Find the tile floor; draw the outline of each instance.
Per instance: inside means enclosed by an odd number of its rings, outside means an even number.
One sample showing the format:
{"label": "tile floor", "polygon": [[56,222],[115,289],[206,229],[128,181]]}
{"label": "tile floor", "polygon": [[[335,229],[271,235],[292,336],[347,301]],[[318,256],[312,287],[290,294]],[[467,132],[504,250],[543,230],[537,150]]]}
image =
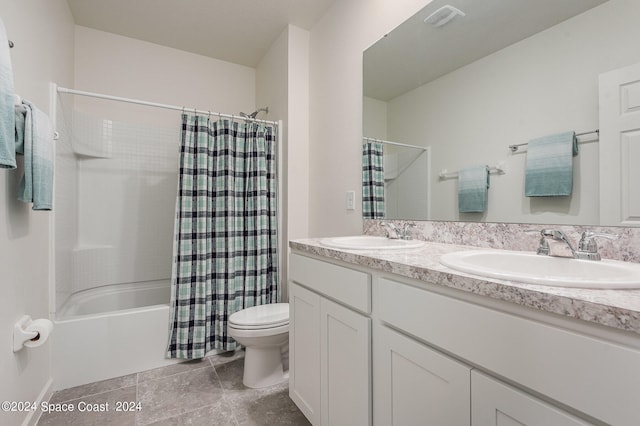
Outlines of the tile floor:
{"label": "tile floor", "polygon": [[[250,389],[243,386],[242,379],[244,351],[215,355],[200,360],[186,362],[55,392],[49,404],[67,403],[77,408],[75,412],[43,413],[37,426],[63,425],[68,426],[112,425],[116,426],[139,425],[201,425],[205,426],[224,425],[306,425],[310,424],[288,396],[288,382],[262,389]],[[108,412],[77,412],[80,405],[104,408],[108,402]],[[133,402],[132,411],[116,412],[116,403]]]}

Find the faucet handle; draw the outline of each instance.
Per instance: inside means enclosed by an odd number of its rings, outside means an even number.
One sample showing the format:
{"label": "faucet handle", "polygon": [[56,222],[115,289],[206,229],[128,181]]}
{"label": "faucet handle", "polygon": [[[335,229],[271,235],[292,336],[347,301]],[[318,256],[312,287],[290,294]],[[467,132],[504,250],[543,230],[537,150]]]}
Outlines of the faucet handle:
{"label": "faucet handle", "polygon": [[543,232],[546,230],[534,229],[526,229],[522,232],[528,233],[532,233],[539,234],[540,236],[539,246],[537,250],[537,254],[540,255],[549,255],[550,253],[549,245],[545,237],[545,233]]}
{"label": "faucet handle", "polygon": [[599,233],[588,231],[586,231],[582,233],[582,239],[587,239],[595,237],[601,237],[613,240],[617,239],[621,236],[617,234],[605,233]]}
{"label": "faucet handle", "polygon": [[410,234],[409,233],[409,228],[417,227],[416,226],[416,224],[414,223],[405,222],[403,225],[401,238],[405,240],[411,240],[412,238]]}
{"label": "faucet handle", "polygon": [[551,237],[552,239],[557,240],[568,241],[568,240],[565,234],[561,231],[553,229],[542,229],[540,232],[543,237]]}
{"label": "faucet handle", "polygon": [[596,238],[604,238],[614,240],[619,238],[618,234],[601,233],[597,233],[589,231],[582,232],[582,235],[579,244],[578,250],[576,253],[578,258],[582,259],[595,260],[601,260],[601,256],[598,252],[598,247],[596,242]]}
{"label": "faucet handle", "polygon": [[[387,227],[387,238],[394,239],[398,239],[400,235],[400,231],[398,227],[392,223],[384,221],[380,223],[384,226]],[[392,231],[395,236],[393,237],[391,236],[391,232],[389,231]]]}
{"label": "faucet handle", "polygon": [[523,232],[525,233],[527,233],[534,234],[532,233],[539,234],[541,233],[540,229],[524,229]]}

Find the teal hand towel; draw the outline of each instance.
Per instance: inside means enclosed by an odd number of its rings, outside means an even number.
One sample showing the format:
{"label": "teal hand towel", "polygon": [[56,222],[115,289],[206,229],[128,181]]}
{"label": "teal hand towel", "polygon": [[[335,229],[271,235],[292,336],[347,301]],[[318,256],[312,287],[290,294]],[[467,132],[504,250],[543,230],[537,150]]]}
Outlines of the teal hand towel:
{"label": "teal hand towel", "polygon": [[33,202],[33,210],[51,210],[53,194],[53,129],[49,117],[28,101],[23,100],[23,105],[15,109],[17,114],[24,114],[23,118],[16,120],[17,123],[24,123],[24,128],[17,129],[15,134],[19,136],[21,148],[18,152],[24,154],[24,175],[20,183],[18,191],[18,199],[24,202]]}
{"label": "teal hand towel", "polygon": [[487,206],[489,182],[489,170],[488,166],[475,166],[461,169],[458,174],[458,202],[459,212],[484,212]]}
{"label": "teal hand towel", "polygon": [[572,194],[573,174],[573,156],[577,155],[578,151],[577,139],[574,132],[565,132],[546,136],[533,140],[528,143],[525,171],[525,196],[529,197],[548,196],[567,196]]}
{"label": "teal hand towel", "polygon": [[8,40],[3,22],[0,19],[0,168],[8,168],[12,169],[16,168],[15,149],[15,143],[14,102],[14,91],[12,67],[9,49]]}

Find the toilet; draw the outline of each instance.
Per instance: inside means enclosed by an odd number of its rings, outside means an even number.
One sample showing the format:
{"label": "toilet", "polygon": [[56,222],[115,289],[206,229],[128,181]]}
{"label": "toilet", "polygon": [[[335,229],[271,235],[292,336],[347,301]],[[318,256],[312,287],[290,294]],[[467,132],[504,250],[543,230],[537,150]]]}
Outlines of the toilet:
{"label": "toilet", "polygon": [[233,313],[228,320],[228,334],[240,344],[246,347],[244,366],[243,382],[245,386],[252,388],[260,388],[270,386],[281,382],[286,379],[283,368],[282,359],[282,348],[288,343],[289,327],[289,303],[274,303],[252,307]]}

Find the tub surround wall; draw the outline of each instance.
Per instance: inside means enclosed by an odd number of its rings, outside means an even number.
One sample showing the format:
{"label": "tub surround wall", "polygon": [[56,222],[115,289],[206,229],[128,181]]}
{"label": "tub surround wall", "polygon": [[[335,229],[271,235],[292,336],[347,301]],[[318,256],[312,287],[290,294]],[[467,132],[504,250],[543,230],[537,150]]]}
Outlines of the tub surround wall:
{"label": "tub surround wall", "polygon": [[[61,135],[59,157],[60,179],[56,179],[56,203],[63,207],[56,219],[56,310],[61,309],[70,296],[76,292],[106,285],[170,278],[174,212],[179,153],[180,112],[66,94],[59,94],[58,99],[58,118]],[[88,91],[221,112],[251,111],[255,104],[256,74],[255,69],[76,25],[74,31],[74,78],[73,82],[59,85]]]}
{"label": "tub surround wall", "polygon": [[397,220],[365,220],[363,230],[366,235],[386,236],[387,229],[381,223],[388,222],[400,227],[406,223],[415,224],[410,230],[412,238],[425,241],[449,244],[488,248],[523,251],[536,251],[539,244],[539,235],[534,232],[543,229],[555,229],[566,233],[575,248],[583,231],[589,231],[603,233],[616,234],[620,236],[617,240],[598,239],[598,247],[603,259],[609,259],[634,262],[640,263],[640,228],[564,225],[462,222],[416,221]]}

